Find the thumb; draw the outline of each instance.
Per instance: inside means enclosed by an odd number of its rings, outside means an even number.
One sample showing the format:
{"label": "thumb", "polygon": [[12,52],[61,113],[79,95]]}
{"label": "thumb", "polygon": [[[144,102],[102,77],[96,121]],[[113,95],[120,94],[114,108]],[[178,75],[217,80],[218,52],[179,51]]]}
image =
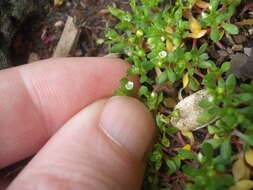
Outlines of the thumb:
{"label": "thumb", "polygon": [[32,190],[36,189],[40,190],[47,189],[54,190],[58,189],[67,190],[71,189],[80,190],[86,189],[95,190],[119,190],[117,189],[127,190],[131,189],[136,190],[140,188],[142,181],[145,164],[145,156],[151,145],[154,137],[155,131],[153,120],[151,115],[147,109],[138,101],[132,98],[126,97],[114,97],[107,100],[101,100],[87,107],[76,115],[63,126],[42,149],[14,181],[10,186],[8,190]]}

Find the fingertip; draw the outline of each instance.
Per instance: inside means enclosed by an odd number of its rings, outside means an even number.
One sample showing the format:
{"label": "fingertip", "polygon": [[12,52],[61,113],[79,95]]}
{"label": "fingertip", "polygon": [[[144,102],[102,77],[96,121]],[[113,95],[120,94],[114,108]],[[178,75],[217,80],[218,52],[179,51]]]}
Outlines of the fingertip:
{"label": "fingertip", "polygon": [[141,161],[145,158],[147,151],[149,150],[155,136],[155,127],[153,119],[151,114],[145,106],[141,102],[136,99],[130,97],[118,96],[110,98],[106,104],[104,109],[101,115],[100,123],[100,127],[109,138],[117,144],[125,148],[136,158]]}

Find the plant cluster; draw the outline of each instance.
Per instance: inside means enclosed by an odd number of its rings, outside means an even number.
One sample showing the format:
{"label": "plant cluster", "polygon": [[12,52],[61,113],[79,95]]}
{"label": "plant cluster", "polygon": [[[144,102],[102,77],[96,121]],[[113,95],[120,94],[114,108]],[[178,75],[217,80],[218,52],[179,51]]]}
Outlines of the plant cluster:
{"label": "plant cluster", "polygon": [[[210,58],[207,52],[208,45],[215,44],[219,47],[223,46],[220,42],[224,35],[232,35],[240,33],[238,27],[230,22],[241,0],[174,0],[169,1],[161,0],[130,0],[131,12],[120,10],[113,6],[109,7],[111,14],[118,18],[119,22],[114,28],[107,31],[105,35],[107,39],[105,43],[110,45],[110,52],[122,54],[126,61],[133,65],[126,74],[139,76],[141,85],[138,92],[139,97],[155,116],[157,126],[160,132],[158,141],[149,157],[149,166],[146,173],[146,179],[143,186],[144,189],[162,189],[166,190],[173,189],[173,183],[182,189],[191,190],[245,189],[253,187],[250,175],[242,174],[238,178],[235,173],[231,173],[231,169],[239,159],[240,155],[251,151],[250,147],[253,146],[253,82],[239,85],[238,80],[232,73],[226,78],[226,72],[230,70],[231,62],[225,62],[219,66]],[[204,88],[210,94],[210,98],[201,100],[199,105],[206,110],[198,119],[198,123],[207,123],[213,121],[208,126],[208,138],[194,146],[194,137],[192,132],[182,133],[190,142],[179,146],[175,140],[180,132],[170,124],[170,117],[177,117],[181,114],[172,110],[173,106],[179,100],[162,90],[157,90],[157,86],[174,88],[178,93],[179,98]],[[120,82],[122,86],[115,92],[119,95],[132,95],[134,86],[133,82],[124,77]],[[253,153],[248,156],[247,163],[252,166]],[[170,104],[166,107],[170,112],[165,112],[160,108]],[[244,164],[247,172],[248,167]]]}

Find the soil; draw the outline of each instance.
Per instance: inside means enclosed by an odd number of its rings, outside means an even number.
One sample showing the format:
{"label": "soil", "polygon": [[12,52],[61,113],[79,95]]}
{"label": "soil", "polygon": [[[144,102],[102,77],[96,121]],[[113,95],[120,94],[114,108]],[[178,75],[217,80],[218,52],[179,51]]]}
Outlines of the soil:
{"label": "soil", "polygon": [[[124,9],[128,9],[128,0],[98,0],[94,1],[86,0],[74,0],[70,1],[66,1],[61,7],[56,7],[51,3],[47,16],[42,19],[36,18],[28,20],[14,38],[11,51],[12,53],[12,62],[16,65],[26,64],[30,55],[36,55],[36,59],[46,59],[52,57],[53,52],[60,38],[68,15],[73,17],[77,26],[81,29],[81,33],[80,38],[77,44],[77,47],[71,56],[77,57],[84,56],[104,56],[107,52],[107,47],[103,45],[99,45],[95,42],[100,38],[104,38],[104,30],[117,21],[107,12],[106,6],[115,4],[115,5]],[[29,47],[24,49],[24,46]]]}

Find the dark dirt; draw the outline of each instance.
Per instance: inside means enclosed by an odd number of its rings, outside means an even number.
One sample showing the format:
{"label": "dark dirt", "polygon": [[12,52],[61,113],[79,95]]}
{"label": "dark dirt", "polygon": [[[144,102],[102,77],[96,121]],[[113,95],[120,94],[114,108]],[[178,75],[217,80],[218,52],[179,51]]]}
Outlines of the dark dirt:
{"label": "dark dirt", "polygon": [[[30,54],[35,52],[38,56],[38,59],[43,59],[50,58],[61,36],[67,16],[69,15],[73,17],[77,26],[81,29],[81,35],[75,51],[72,56],[101,56],[105,55],[107,51],[107,47],[102,45],[97,45],[96,41],[100,38],[103,38],[105,29],[117,21],[107,12],[106,6],[114,4],[118,7],[126,9],[129,8],[127,4],[129,0],[99,0],[95,1],[83,0],[73,0],[71,1],[66,1],[61,7],[55,7],[51,4],[48,11],[48,14],[42,19],[37,18],[28,20],[23,26],[23,27],[15,37],[12,46],[12,62],[18,65],[26,63]],[[24,49],[24,44],[28,48]]]}
{"label": "dark dirt", "polygon": [[1,0],[0,3],[0,40],[0,69],[2,68],[6,68],[10,66],[15,64],[11,63],[10,58],[10,49],[13,37],[20,27],[23,27],[23,23],[28,19],[33,16],[37,15],[41,15],[43,13],[45,5],[47,5],[49,1],[50,0],[43,0],[39,1],[35,0]]}

